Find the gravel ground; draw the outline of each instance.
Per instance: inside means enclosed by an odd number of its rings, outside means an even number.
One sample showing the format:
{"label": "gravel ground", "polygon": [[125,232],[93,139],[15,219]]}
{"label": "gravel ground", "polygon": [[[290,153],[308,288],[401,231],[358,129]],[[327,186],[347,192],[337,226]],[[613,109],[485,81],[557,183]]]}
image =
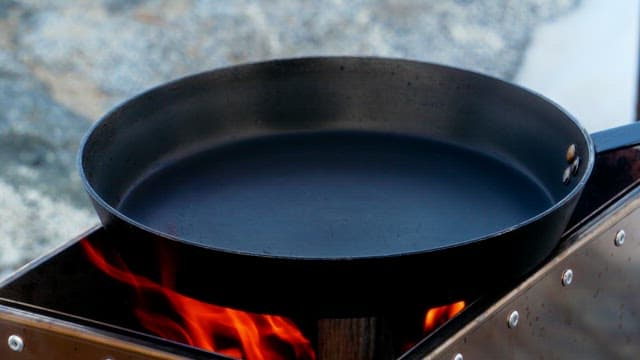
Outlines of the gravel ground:
{"label": "gravel ground", "polygon": [[408,1],[329,1],[168,1],[118,0],[84,1],[0,0],[0,278],[30,260],[98,223],[80,183],[75,164],[77,148],[83,134],[94,121],[116,104],[150,87],[191,73],[234,64],[275,58],[314,55],[372,55],[398,57],[438,62],[479,71],[510,80],[516,75],[535,27],[575,9],[578,0]]}

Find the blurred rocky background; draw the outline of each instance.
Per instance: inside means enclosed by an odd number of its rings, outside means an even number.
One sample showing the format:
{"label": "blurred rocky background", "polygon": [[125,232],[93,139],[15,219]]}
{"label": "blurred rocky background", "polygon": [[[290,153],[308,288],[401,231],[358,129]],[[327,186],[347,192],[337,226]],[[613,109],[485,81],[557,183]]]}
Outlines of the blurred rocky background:
{"label": "blurred rocky background", "polygon": [[234,64],[276,58],[315,55],[371,55],[408,58],[443,63],[482,72],[508,80],[515,80],[537,28],[580,10],[580,0],[446,0],[412,1],[318,0],[288,1],[281,0],[195,1],[109,0],[91,1],[0,0],[0,278],[36,257],[98,224],[78,176],[75,160],[80,139],[93,122],[115,105],[148,88],[191,73]]}

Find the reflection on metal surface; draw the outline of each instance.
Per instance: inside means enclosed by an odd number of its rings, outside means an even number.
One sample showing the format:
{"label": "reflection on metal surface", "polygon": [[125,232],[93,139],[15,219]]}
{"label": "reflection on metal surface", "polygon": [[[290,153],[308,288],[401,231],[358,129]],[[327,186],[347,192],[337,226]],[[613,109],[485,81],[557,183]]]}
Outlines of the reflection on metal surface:
{"label": "reflection on metal surface", "polygon": [[[466,354],[469,358],[482,359],[543,358],[560,359],[580,358],[597,359],[635,359],[640,353],[640,239],[640,190],[635,190],[612,207],[604,214],[573,236],[572,245],[564,249],[546,265],[527,280],[481,314],[429,354],[423,354],[424,359],[454,359],[459,354]],[[504,327],[504,318],[511,324],[511,316],[514,309],[519,309],[519,324],[508,329]],[[571,281],[567,281],[567,268],[572,270]]]}
{"label": "reflection on metal surface", "polygon": [[0,359],[6,360],[13,359],[27,360],[32,359],[126,359],[130,360],[155,359],[174,360],[186,358],[146,346],[128,341],[112,334],[103,334],[92,329],[67,322],[3,306],[0,306],[0,335],[7,339],[7,346],[0,347]]}

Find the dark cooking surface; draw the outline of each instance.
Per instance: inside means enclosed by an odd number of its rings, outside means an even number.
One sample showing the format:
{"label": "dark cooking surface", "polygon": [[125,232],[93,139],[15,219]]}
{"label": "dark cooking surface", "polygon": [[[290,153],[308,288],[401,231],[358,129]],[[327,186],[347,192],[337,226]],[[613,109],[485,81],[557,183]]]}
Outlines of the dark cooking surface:
{"label": "dark cooking surface", "polygon": [[150,227],[187,240],[221,249],[278,256],[334,258],[376,256],[428,250],[461,243],[505,229],[539,214],[553,205],[553,199],[540,185],[522,172],[492,157],[448,144],[404,136],[367,133],[333,132],[301,135],[285,135],[249,140],[198,154],[185,161],[181,160],[151,175],[130,192],[119,208],[124,214]]}

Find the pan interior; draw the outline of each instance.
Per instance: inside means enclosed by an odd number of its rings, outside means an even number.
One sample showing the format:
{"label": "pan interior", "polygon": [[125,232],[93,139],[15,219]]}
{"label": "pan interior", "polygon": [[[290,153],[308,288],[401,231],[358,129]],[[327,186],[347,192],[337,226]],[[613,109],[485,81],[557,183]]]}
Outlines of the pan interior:
{"label": "pan interior", "polygon": [[541,185],[516,167],[488,155],[462,147],[412,136],[344,131],[340,132],[279,135],[241,141],[206,151],[169,163],[149,175],[130,190],[119,208],[124,215],[144,225],[187,241],[213,248],[251,254],[303,258],[350,258],[391,255],[432,250],[462,243],[509,228],[539,214],[553,205],[553,199]]}

